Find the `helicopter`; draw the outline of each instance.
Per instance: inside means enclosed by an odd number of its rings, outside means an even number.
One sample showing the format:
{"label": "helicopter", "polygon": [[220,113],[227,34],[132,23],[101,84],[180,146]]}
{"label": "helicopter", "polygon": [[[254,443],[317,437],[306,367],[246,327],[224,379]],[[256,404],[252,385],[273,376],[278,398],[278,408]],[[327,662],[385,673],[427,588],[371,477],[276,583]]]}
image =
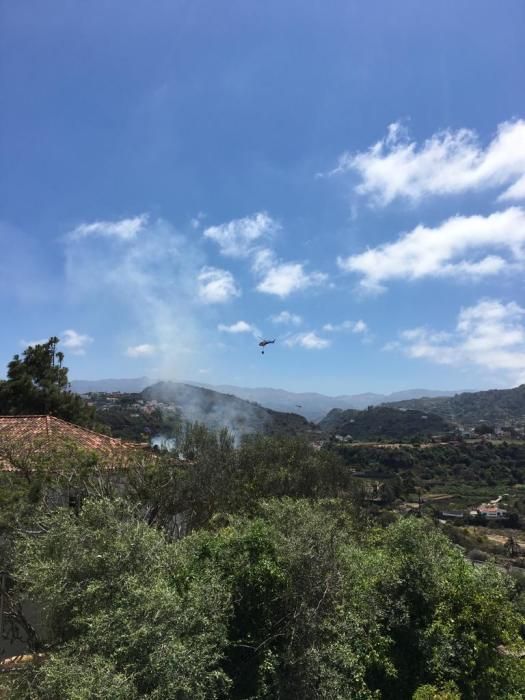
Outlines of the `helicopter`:
{"label": "helicopter", "polygon": [[275,343],[275,339],[271,340],[269,340],[261,338],[259,343],[258,344],[259,346],[263,348],[261,352],[263,355],[264,353],[264,347],[269,344],[273,344]]}

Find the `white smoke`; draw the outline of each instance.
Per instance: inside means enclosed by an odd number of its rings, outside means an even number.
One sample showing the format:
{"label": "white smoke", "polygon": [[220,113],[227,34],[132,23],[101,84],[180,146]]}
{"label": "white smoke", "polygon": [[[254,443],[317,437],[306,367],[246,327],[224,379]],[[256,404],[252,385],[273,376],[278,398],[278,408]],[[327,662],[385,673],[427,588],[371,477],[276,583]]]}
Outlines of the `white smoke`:
{"label": "white smoke", "polygon": [[73,231],[66,239],[66,278],[69,297],[77,303],[98,304],[101,314],[107,308],[116,320],[115,327],[124,355],[128,347],[146,346],[155,348],[156,353],[151,355],[155,365],[149,372],[159,377],[175,378],[193,373],[206,363],[204,332],[199,323],[196,277],[204,262],[201,252],[165,220],[148,221],[144,219],[142,227],[131,237],[100,235],[100,222],[95,234],[80,237]]}
{"label": "white smoke", "polygon": [[[163,382],[147,389],[145,394],[146,398],[153,399],[169,405],[171,410],[176,409],[187,422],[204,424],[207,428],[216,431],[226,428],[234,438],[236,445],[240,442],[243,436],[256,433],[264,433],[271,429],[273,422],[271,414],[265,409],[257,404],[245,401],[237,397],[193,386],[171,382]],[[165,443],[164,436],[155,436],[156,444],[160,447]]]}

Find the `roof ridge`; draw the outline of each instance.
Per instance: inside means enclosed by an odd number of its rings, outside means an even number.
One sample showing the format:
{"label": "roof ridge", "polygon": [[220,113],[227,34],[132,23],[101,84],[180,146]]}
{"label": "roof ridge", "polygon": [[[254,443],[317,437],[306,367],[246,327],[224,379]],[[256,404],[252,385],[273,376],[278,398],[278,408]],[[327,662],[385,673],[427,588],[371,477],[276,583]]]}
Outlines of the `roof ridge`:
{"label": "roof ridge", "polygon": [[10,419],[31,418],[44,418],[48,417],[47,414],[32,414],[4,415],[0,414],[0,419],[6,419],[4,418]]}
{"label": "roof ridge", "polygon": [[[15,420],[33,418],[42,418],[46,419],[46,428],[49,434],[49,426],[50,420],[62,423],[70,428],[73,427],[100,437],[106,438],[113,441],[135,444],[131,441],[125,441],[121,438],[108,435],[63,419],[49,414],[20,414],[18,415],[0,415],[0,420],[7,419]],[[139,445],[143,443],[135,443]]]}
{"label": "roof ridge", "polygon": [[[56,440],[71,439],[82,449],[100,451],[108,455],[115,455],[120,452],[129,454],[148,447],[147,443],[126,441],[103,434],[50,415],[37,414],[37,415],[0,416],[0,436],[7,436],[19,441],[31,440],[38,437],[44,438],[46,443]],[[0,471],[5,471],[6,467],[3,461],[0,465]]]}
{"label": "roof ridge", "polygon": [[108,441],[116,446],[120,445],[124,447],[143,447],[145,443],[141,442],[135,442],[110,435],[93,430],[64,419],[42,413],[30,413],[26,414],[21,414],[17,416],[4,416],[0,415],[0,421],[4,418],[8,418],[11,420],[17,420],[31,418],[45,418],[46,424],[46,431],[49,438],[50,436],[50,429],[53,423],[59,423],[65,426],[70,430],[77,429]]}
{"label": "roof ridge", "polygon": [[69,427],[73,426],[74,427],[100,437],[106,438],[112,441],[123,442],[121,438],[115,437],[101,433],[87,427],[78,425],[55,416],[48,416],[55,421],[57,421],[66,425]]}

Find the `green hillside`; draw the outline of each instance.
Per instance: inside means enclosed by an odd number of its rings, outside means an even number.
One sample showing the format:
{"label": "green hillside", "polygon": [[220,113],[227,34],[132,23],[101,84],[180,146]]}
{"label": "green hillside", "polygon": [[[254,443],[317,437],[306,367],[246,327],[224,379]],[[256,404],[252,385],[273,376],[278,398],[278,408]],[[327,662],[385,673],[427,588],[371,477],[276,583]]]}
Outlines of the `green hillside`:
{"label": "green hillside", "polygon": [[212,430],[226,428],[238,438],[248,434],[259,433],[266,435],[298,436],[312,431],[312,426],[304,417],[297,414],[274,411],[236,397],[204,388],[173,382],[160,382],[137,394],[101,394],[91,395],[97,406],[97,419],[111,429],[111,435],[138,440],[161,434],[167,436],[172,434],[174,426],[182,421],[202,423]]}
{"label": "green hillside", "polygon": [[449,421],[469,427],[476,426],[481,421],[485,421],[494,425],[505,425],[525,422],[525,384],[512,389],[483,391],[470,393],[463,393],[450,397],[425,398],[408,400],[386,404],[384,406],[411,409],[434,413]]}
{"label": "green hillside", "polygon": [[402,410],[392,407],[381,406],[377,407],[371,407],[365,411],[333,409],[320,422],[318,427],[326,433],[350,436],[356,440],[374,440],[383,439],[400,441],[415,438],[447,433],[452,429],[451,425],[441,417],[434,414],[416,410]]}

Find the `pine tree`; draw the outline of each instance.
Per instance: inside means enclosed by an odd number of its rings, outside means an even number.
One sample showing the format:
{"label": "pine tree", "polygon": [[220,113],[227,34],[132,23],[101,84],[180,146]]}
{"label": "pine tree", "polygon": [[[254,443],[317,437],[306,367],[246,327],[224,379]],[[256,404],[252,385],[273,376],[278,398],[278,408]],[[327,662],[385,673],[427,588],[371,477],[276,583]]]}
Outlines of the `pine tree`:
{"label": "pine tree", "polygon": [[0,382],[0,415],[39,414],[52,415],[82,425],[92,425],[94,421],[94,410],[79,396],[69,390],[68,368],[63,365],[64,355],[61,351],[57,351],[57,346],[60,341],[57,337],[50,337],[46,343],[30,346],[20,355],[16,354],[8,365],[7,380]]}

